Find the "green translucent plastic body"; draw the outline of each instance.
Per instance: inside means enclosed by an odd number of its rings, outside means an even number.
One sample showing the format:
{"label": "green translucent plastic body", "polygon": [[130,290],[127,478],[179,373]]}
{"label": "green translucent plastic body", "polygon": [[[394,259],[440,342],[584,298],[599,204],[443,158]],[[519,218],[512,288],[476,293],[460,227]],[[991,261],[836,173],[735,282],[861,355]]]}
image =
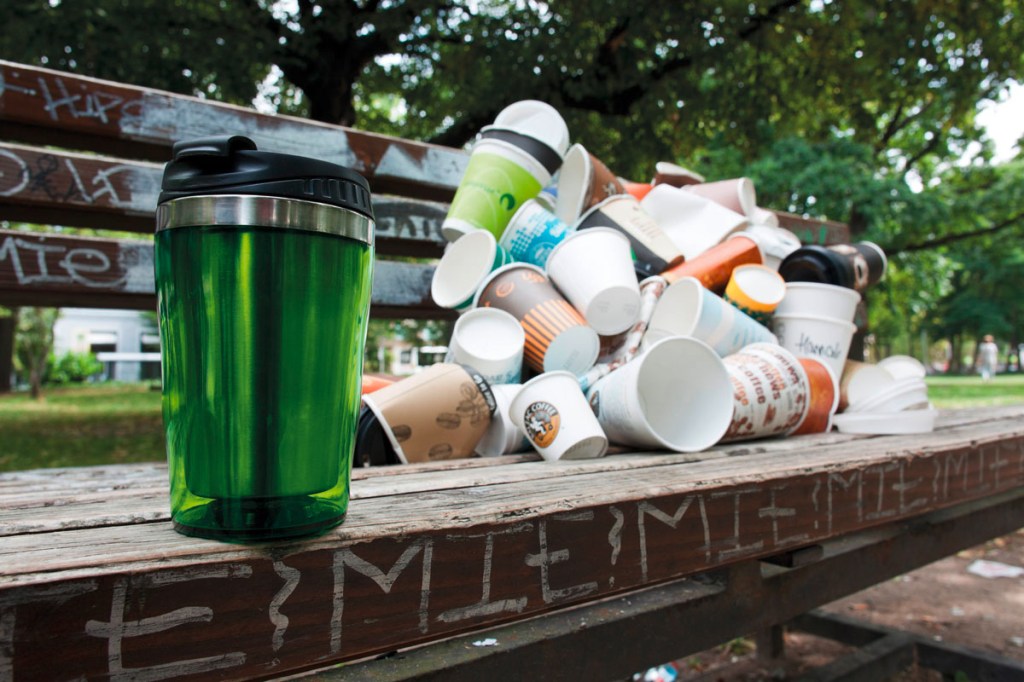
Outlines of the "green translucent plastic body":
{"label": "green translucent plastic body", "polygon": [[165,229],[156,235],[156,273],[163,358],[163,405],[170,476],[172,518],[176,529],[186,534],[235,541],[268,540],[320,533],[342,522],[348,505],[350,473],[360,398],[361,374],[369,305],[373,247],[356,240],[299,230],[218,226]]}

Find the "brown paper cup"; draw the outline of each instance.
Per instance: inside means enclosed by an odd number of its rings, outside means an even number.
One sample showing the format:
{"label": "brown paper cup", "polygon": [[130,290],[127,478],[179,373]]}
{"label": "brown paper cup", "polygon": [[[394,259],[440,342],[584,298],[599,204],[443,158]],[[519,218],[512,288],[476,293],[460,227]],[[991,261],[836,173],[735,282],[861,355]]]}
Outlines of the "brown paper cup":
{"label": "brown paper cup", "polygon": [[555,214],[566,223],[572,224],[587,210],[610,196],[626,192],[622,182],[596,157],[579,144],[574,144],[568,151],[559,173],[558,191]]}
{"label": "brown paper cup", "polygon": [[496,403],[487,382],[473,370],[454,364],[439,363],[421,372],[363,397],[364,402],[377,417],[402,463],[411,463],[470,457],[489,425]]}
{"label": "brown paper cup", "polygon": [[597,332],[587,325],[580,313],[556,290],[542,270],[529,264],[515,263],[496,270],[482,286],[475,301],[477,307],[495,307],[510,313],[521,323],[526,335],[524,359],[528,366],[539,372],[564,370],[580,376],[595,363],[599,352],[600,342]]}
{"label": "brown paper cup", "polygon": [[676,164],[662,161],[656,164],[656,171],[652,185],[665,184],[678,188],[704,183],[706,179],[701,175]]}

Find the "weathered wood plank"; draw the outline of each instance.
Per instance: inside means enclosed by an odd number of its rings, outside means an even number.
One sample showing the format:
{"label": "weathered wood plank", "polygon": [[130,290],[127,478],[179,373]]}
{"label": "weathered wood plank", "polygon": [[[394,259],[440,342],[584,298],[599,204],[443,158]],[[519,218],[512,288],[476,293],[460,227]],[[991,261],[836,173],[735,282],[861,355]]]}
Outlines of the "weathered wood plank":
{"label": "weathered wood plank", "polygon": [[[0,305],[19,305],[156,309],[153,242],[104,239],[22,231],[0,230]],[[430,284],[435,265],[379,260],[375,263],[371,313],[378,317],[404,318],[409,317],[444,318],[454,316],[454,312],[438,308],[430,296]]]}
{"label": "weathered wood plank", "polygon": [[[4,143],[0,142],[0,219],[16,222],[123,231],[153,234],[163,165]],[[374,197],[376,245],[378,253],[427,257],[439,257],[446,242],[441,233],[441,226],[447,211],[447,205],[381,194]]]}
{"label": "weathered wood plank", "polygon": [[[761,557],[1024,487],[1024,430],[1018,414],[1004,419],[953,427],[930,436],[871,438],[785,453],[771,452],[617,471],[581,471],[558,478],[497,483],[417,493],[393,493],[354,502],[344,525],[324,537],[303,542],[247,547],[193,540],[174,533],[166,522],[10,536],[0,545],[0,621],[5,623],[14,669],[48,671],[49,652],[60,641],[63,668],[84,675],[177,673],[236,678],[272,674],[386,650],[601,597],[757,557]],[[502,466],[479,470],[497,474]],[[46,617],[59,607],[61,618]]]}
{"label": "weathered wood plank", "polygon": [[[804,457],[804,452],[826,446],[834,447],[866,437],[835,433],[829,434],[752,442],[742,447],[725,445],[697,454],[670,453],[615,455],[592,462],[564,462],[557,466],[537,461],[536,456],[526,455],[354,470],[351,497],[361,500],[390,495],[407,495],[478,486],[560,479],[583,473],[615,475],[615,472],[688,464],[694,474],[696,466],[716,462],[712,469],[721,473],[750,467],[741,459],[726,464],[717,460],[758,455],[795,459]],[[0,475],[0,508],[5,522],[0,528],[0,536],[75,528],[109,526],[165,520],[169,518],[166,490],[166,465],[132,466],[123,470],[119,467],[85,467],[80,470],[62,469],[49,474],[44,470]],[[998,414],[968,410],[960,419],[951,414],[940,430],[997,421]],[[1024,408],[1001,408],[999,413],[1014,420],[1024,416]]]}
{"label": "weathered wood plank", "polygon": [[318,157],[356,169],[368,179],[373,191],[439,201],[450,201],[468,162],[468,154],[461,150],[422,143],[286,116],[262,114],[246,108],[0,60],[0,119],[5,139],[156,161],[168,161],[172,144],[182,139],[223,134],[242,134],[255,140],[260,149]]}

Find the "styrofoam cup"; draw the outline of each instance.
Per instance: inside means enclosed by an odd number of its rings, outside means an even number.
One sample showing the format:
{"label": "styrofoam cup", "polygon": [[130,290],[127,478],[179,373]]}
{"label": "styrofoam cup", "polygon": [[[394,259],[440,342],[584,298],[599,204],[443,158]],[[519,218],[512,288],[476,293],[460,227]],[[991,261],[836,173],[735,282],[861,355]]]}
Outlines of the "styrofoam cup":
{"label": "styrofoam cup", "polygon": [[640,291],[633,267],[628,239],[613,228],[592,228],[572,234],[554,248],[547,261],[547,275],[559,290],[584,317],[589,325],[601,335],[614,335],[626,331],[638,320],[640,309]]}
{"label": "styrofoam cup", "polygon": [[656,343],[640,356],[598,381],[588,392],[587,396],[600,424],[611,441],[630,446],[673,450],[679,452],[697,452],[714,445],[726,433],[733,415],[733,390],[725,364],[712,348],[694,338],[672,337]]}
{"label": "styrofoam cup", "polygon": [[847,320],[807,315],[782,315],[776,314],[774,318],[774,328],[779,344],[798,357],[810,357],[818,359],[829,366],[836,376],[841,376],[856,326]]}
{"label": "styrofoam cup", "polygon": [[431,295],[437,306],[459,310],[465,310],[471,307],[477,289],[492,271],[511,262],[511,258],[505,250],[498,245],[493,235],[489,231],[473,229],[449,245],[435,269],[431,284]]}
{"label": "styrofoam cup", "polygon": [[487,429],[475,449],[476,454],[483,456],[499,456],[528,450],[530,446],[524,435],[512,421],[509,415],[509,410],[513,397],[523,388],[518,384],[491,385],[491,390],[497,405],[496,410]]}
{"label": "styrofoam cup", "polygon": [[520,323],[512,314],[497,308],[476,308],[461,315],[454,326],[449,347],[449,361],[472,367],[492,385],[516,383],[520,380],[525,340],[525,333]]}
{"label": "styrofoam cup", "polygon": [[525,383],[512,400],[509,410],[510,419],[522,432],[541,456],[548,461],[596,458],[604,455],[607,449],[608,440],[579,386],[575,375],[564,371],[545,372]]}
{"label": "styrofoam cup", "polygon": [[833,318],[849,322],[853,321],[857,306],[861,299],[860,293],[847,287],[817,282],[786,282],[786,294],[779,303],[775,311],[775,315],[800,315]]}
{"label": "styrofoam cup", "polygon": [[643,349],[662,339],[673,336],[694,337],[707,343],[722,357],[731,354],[752,343],[764,342],[777,343],[776,336],[764,326],[704,287],[698,280],[692,277],[683,277],[667,287],[656,305],[642,343]]}

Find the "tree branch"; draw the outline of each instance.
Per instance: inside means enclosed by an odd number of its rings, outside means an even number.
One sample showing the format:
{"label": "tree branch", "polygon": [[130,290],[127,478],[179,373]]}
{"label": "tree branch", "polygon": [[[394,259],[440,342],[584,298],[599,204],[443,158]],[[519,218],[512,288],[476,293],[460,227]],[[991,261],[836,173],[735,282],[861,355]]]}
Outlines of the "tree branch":
{"label": "tree branch", "polygon": [[739,32],[738,37],[742,40],[746,40],[759,31],[767,24],[775,23],[777,17],[784,11],[801,4],[800,0],[783,0],[768,8],[766,12],[760,13],[750,17],[750,25]]}
{"label": "tree branch", "polygon": [[1012,227],[1024,220],[1024,211],[988,227],[946,235],[938,238],[910,244],[894,250],[895,253],[903,253],[927,250],[982,236],[990,236]]}

